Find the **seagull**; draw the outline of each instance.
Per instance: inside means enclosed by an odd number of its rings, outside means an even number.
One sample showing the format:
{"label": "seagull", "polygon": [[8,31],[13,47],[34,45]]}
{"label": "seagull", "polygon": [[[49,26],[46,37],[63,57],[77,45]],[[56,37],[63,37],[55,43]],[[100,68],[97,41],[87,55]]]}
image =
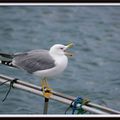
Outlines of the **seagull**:
{"label": "seagull", "polygon": [[50,96],[50,94],[46,94],[45,95],[45,90],[49,91],[49,93],[50,93],[51,89],[48,86],[47,79],[51,77],[56,76],[64,71],[67,66],[68,62],[68,56],[72,56],[73,54],[67,51],[67,49],[72,47],[74,45],[71,43],[67,45],[57,44],[53,45],[49,50],[41,49],[33,50],[26,52],[16,53],[12,54],[4,53],[0,52],[0,63],[7,65],[11,67],[15,67],[26,71],[31,74],[41,77],[42,77],[41,84],[42,84],[43,94],[46,98],[49,98]]}

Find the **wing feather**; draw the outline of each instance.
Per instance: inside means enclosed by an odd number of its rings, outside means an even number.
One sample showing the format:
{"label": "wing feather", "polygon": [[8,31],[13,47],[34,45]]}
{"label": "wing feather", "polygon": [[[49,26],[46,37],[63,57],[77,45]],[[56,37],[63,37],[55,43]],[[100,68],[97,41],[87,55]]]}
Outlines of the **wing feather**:
{"label": "wing feather", "polygon": [[43,70],[53,68],[55,65],[54,59],[50,56],[48,51],[46,50],[33,50],[29,52],[16,54],[13,60],[15,65],[16,66],[25,70],[30,73],[32,73],[39,70]]}

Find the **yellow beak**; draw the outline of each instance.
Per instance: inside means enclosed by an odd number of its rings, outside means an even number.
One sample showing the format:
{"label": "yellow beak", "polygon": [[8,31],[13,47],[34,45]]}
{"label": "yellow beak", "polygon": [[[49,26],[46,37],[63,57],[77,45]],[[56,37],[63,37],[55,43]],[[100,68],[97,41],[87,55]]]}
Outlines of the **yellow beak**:
{"label": "yellow beak", "polygon": [[[73,53],[69,52],[65,50],[65,52],[64,52],[66,56],[73,56]],[[66,49],[71,48],[73,47],[73,43],[71,43],[67,45],[66,48]]]}
{"label": "yellow beak", "polygon": [[67,48],[72,48],[73,47],[73,43],[71,43],[67,45]]}

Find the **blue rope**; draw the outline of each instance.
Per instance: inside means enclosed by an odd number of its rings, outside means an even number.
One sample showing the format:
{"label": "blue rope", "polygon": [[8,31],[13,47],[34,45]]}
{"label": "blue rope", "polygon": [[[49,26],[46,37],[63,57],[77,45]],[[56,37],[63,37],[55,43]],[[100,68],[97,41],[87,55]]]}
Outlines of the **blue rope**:
{"label": "blue rope", "polygon": [[[82,107],[82,103],[83,99],[79,96],[72,102],[72,114],[74,114],[76,110],[83,108]],[[81,104],[79,109],[77,106],[79,104]]]}
{"label": "blue rope", "polygon": [[[77,110],[77,114],[84,114],[86,112],[82,107],[83,104],[87,103],[87,100],[85,103],[85,100],[79,96],[75,99],[75,100],[71,102],[70,106],[66,109],[65,113],[65,115],[67,111],[71,108],[72,108],[72,114],[75,114],[76,109]],[[81,106],[78,106],[79,105]]]}

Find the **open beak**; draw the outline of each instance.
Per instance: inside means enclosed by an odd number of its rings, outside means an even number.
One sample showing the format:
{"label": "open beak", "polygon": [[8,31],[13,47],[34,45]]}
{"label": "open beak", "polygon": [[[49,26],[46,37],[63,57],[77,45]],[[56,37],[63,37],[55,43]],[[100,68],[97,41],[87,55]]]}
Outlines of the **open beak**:
{"label": "open beak", "polygon": [[68,51],[65,51],[69,48],[72,48],[73,47],[73,43],[71,43],[67,45],[65,50],[64,51],[65,55],[68,56],[73,56],[73,53],[72,53]]}

